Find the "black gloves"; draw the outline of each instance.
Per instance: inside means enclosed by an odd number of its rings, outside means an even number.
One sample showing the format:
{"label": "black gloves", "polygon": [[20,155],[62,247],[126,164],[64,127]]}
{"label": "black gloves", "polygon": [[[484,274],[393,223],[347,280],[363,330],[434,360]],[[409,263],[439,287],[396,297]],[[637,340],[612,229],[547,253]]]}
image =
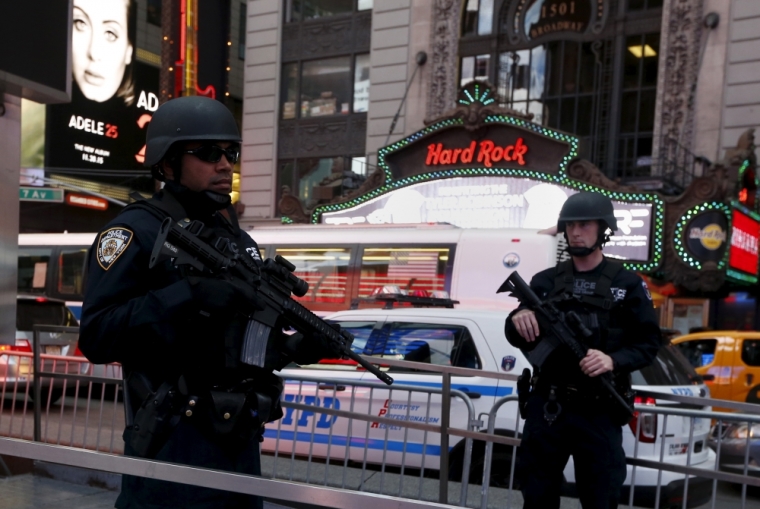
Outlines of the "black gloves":
{"label": "black gloves", "polygon": [[299,333],[288,335],[283,338],[283,353],[288,356],[290,360],[300,365],[314,364],[324,359],[334,359],[341,358],[343,354],[338,345],[334,343],[322,334],[315,334],[312,336],[305,336]]}
{"label": "black gloves", "polygon": [[213,315],[231,315],[238,311],[245,312],[251,312],[255,310],[264,308],[254,288],[239,282],[207,277],[187,276],[194,302],[198,305],[200,311]]}

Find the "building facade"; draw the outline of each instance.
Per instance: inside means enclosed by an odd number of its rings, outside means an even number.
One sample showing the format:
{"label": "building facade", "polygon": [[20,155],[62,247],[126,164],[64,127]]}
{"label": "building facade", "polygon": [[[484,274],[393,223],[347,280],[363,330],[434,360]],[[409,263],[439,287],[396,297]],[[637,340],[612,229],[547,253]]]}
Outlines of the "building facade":
{"label": "building facade", "polygon": [[[470,80],[486,80],[497,88],[500,105],[530,114],[535,123],[577,135],[581,139],[580,156],[592,162],[609,177],[668,194],[677,194],[736,141],[744,128],[753,123],[752,110],[744,107],[753,100],[753,43],[750,27],[759,7],[750,0],[573,0],[398,0],[374,3],[367,0],[251,0],[248,5],[248,52],[245,78],[244,153],[242,171],[242,201],[247,205],[246,222],[277,218],[284,186],[301,200],[305,210],[348,191],[376,168],[378,149],[413,132],[452,106],[459,88]],[[421,66],[417,58],[421,51],[427,57]],[[338,174],[344,175],[342,187],[337,186]]]}

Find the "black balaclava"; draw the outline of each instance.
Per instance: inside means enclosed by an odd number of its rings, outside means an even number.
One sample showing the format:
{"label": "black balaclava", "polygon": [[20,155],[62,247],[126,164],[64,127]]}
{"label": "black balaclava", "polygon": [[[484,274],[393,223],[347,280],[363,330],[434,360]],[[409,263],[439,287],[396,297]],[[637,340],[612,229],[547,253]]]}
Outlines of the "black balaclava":
{"label": "black balaclava", "polygon": [[183,207],[190,217],[201,219],[212,215],[217,211],[227,208],[231,203],[231,198],[229,194],[222,194],[207,190],[199,192],[193,191],[180,183],[167,179],[165,182],[165,189],[172,194]]}
{"label": "black balaclava", "polygon": [[605,221],[598,221],[599,229],[597,240],[591,247],[585,247],[571,246],[567,235],[566,226],[563,231],[564,237],[567,243],[565,251],[572,256],[581,257],[589,256],[595,250],[602,247],[605,243],[609,241],[609,235],[607,234],[608,226]]}
{"label": "black balaclava", "polygon": [[170,149],[166,159],[173,171],[174,180],[164,179],[165,189],[171,193],[180,203],[191,218],[204,218],[212,215],[217,211],[225,209],[231,204],[231,196],[228,194],[222,194],[207,190],[198,192],[192,190],[181,184],[182,175],[181,160],[181,148],[184,144],[181,142],[174,144]]}

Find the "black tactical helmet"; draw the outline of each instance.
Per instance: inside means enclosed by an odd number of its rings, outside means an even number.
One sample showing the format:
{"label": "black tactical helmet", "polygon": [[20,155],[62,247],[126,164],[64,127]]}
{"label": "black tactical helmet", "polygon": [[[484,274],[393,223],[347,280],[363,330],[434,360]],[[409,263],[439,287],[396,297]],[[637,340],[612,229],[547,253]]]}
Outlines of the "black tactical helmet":
{"label": "black tactical helmet", "polygon": [[160,106],[153,116],[147,130],[145,166],[154,167],[164,158],[172,144],[179,141],[210,140],[235,142],[240,143],[242,140],[235,120],[231,112],[220,102],[203,96],[188,96],[173,99]]}
{"label": "black tactical helmet", "polygon": [[565,221],[603,220],[612,232],[617,230],[616,220],[613,207],[611,200],[602,194],[589,192],[579,192],[569,197],[564,203],[559,216],[557,226],[558,232],[565,232]]}

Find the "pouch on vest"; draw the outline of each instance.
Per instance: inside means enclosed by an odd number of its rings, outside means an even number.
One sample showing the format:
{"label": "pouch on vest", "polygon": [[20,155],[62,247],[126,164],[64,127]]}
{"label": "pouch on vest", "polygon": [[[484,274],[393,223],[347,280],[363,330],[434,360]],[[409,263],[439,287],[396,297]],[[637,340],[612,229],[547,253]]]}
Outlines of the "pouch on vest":
{"label": "pouch on vest", "polygon": [[219,391],[209,391],[211,404],[209,409],[211,413],[211,419],[214,431],[219,434],[225,435],[231,433],[235,427],[245,408],[247,398],[246,393]]}

